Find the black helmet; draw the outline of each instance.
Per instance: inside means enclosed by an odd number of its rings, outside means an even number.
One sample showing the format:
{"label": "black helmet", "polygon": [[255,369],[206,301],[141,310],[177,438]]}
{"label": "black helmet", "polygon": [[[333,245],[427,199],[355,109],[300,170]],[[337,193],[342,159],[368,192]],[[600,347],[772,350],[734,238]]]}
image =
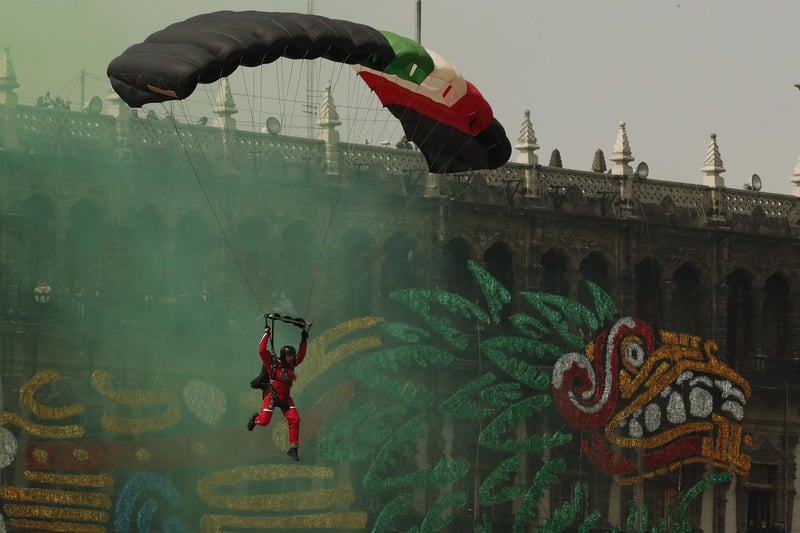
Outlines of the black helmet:
{"label": "black helmet", "polygon": [[296,351],[294,347],[289,345],[284,345],[280,350],[280,356],[282,359],[291,354],[292,355],[296,355]]}

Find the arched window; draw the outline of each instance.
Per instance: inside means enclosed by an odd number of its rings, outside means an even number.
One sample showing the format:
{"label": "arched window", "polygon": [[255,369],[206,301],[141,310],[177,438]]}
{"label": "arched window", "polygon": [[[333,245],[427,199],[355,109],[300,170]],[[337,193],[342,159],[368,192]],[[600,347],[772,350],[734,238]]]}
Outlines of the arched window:
{"label": "arched window", "polygon": [[471,301],[474,301],[481,297],[480,290],[474,278],[468,268],[468,260],[471,259],[470,254],[470,249],[468,243],[462,239],[453,239],[445,244],[443,251],[444,259],[443,280],[445,289],[450,292],[457,294]]}
{"label": "arched window", "polygon": [[702,334],[703,324],[703,314],[701,306],[700,283],[700,275],[697,269],[689,263],[685,263],[678,268],[673,275],[672,317],[672,328],[677,331],[697,335]]}
{"label": "arched window", "polygon": [[[604,290],[608,291],[608,271],[605,259],[602,253],[595,251],[584,258],[581,262],[579,268],[582,280],[591,282]],[[578,301],[590,309],[594,311],[594,299],[586,283],[582,282],[577,289]]]}
{"label": "arched window", "polygon": [[[242,268],[246,275],[251,287],[248,286],[234,261],[225,261],[226,270],[232,279],[242,279],[237,285],[239,297],[244,301],[251,301],[250,290],[254,291],[261,298],[268,298],[275,289],[275,280],[271,279],[272,270],[278,261],[277,254],[269,237],[269,231],[265,228],[271,228],[263,219],[257,216],[253,216],[246,219],[239,224],[236,234],[237,249]],[[265,302],[267,306],[275,302]]]}
{"label": "arched window", "polygon": [[38,279],[45,279],[52,283],[56,280],[50,279],[56,272],[56,265],[55,261],[56,249],[55,216],[52,201],[46,195],[34,195],[23,204],[21,209],[23,220],[22,224],[20,268],[19,272],[25,278],[20,280],[24,285],[32,287]]}
{"label": "arched window", "polygon": [[153,206],[141,210],[131,218],[130,235],[131,252],[128,259],[131,264],[131,280],[138,295],[149,300],[166,294],[167,290],[165,255],[165,231],[160,213]]}
{"label": "arched window", "polygon": [[346,294],[344,299],[347,313],[349,318],[369,315],[372,311],[373,277],[373,267],[371,253],[373,246],[372,239],[365,230],[358,228],[350,231],[343,239],[343,245],[344,259],[342,263]]}
{"label": "arched window", "polygon": [[402,234],[395,234],[384,243],[383,250],[383,258],[381,272],[381,310],[384,314],[388,314],[390,309],[394,308],[390,298],[391,293],[397,289],[414,288],[415,270],[414,248],[409,238]]}
{"label": "arched window", "polygon": [[512,299],[510,303],[502,308],[501,313],[502,318],[506,318],[514,312],[515,306],[515,291],[514,268],[513,257],[509,246],[504,243],[498,242],[485,251],[483,259],[487,272],[497,279],[500,284],[510,292]]}
{"label": "arched window", "polygon": [[295,222],[285,229],[281,237],[279,261],[274,269],[277,273],[277,284],[271,283],[285,309],[277,311],[294,316],[302,316],[308,313],[309,298],[312,287],[319,250],[319,246],[313,238],[313,234],[309,226],[302,222]]}
{"label": "arched window", "polygon": [[553,248],[546,252],[541,258],[542,274],[540,284],[540,291],[565,296],[569,296],[569,283],[567,277],[567,265],[565,256],[560,250]]}
{"label": "arched window", "polygon": [[65,269],[66,279],[62,279],[62,283],[70,287],[75,280],[80,280],[82,284],[92,290],[99,281],[98,274],[101,266],[100,264],[106,244],[108,223],[105,214],[93,201],[85,199],[75,204],[69,212],[66,239]]}
{"label": "arched window", "polygon": [[640,318],[650,324],[654,331],[661,329],[661,301],[659,288],[661,279],[660,269],[653,259],[645,259],[638,264],[635,269],[635,295],[636,309],[635,314]]}
{"label": "arched window", "polygon": [[213,248],[207,222],[197,213],[192,212],[185,215],[178,223],[174,262],[175,268],[173,285],[172,289],[180,295],[198,294],[203,281],[207,279]]}
{"label": "arched window", "polygon": [[753,355],[752,316],[751,278],[747,273],[740,269],[728,275],[726,281],[728,288],[727,319],[727,352],[729,357],[738,362],[747,361]]}
{"label": "arched window", "polygon": [[762,343],[765,355],[775,358],[785,359],[790,357],[790,324],[791,308],[789,294],[789,284],[785,276],[780,273],[775,273],[765,282],[764,291],[762,337]]}

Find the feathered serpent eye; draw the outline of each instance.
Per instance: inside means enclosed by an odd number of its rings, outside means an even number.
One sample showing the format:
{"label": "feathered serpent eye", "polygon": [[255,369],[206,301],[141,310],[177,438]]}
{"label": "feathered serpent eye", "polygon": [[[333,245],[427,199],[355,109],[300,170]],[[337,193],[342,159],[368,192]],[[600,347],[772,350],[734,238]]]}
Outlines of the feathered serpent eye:
{"label": "feathered serpent eye", "polygon": [[622,344],[621,351],[625,365],[637,369],[641,367],[644,362],[646,356],[646,352],[639,337],[631,336],[624,339]]}

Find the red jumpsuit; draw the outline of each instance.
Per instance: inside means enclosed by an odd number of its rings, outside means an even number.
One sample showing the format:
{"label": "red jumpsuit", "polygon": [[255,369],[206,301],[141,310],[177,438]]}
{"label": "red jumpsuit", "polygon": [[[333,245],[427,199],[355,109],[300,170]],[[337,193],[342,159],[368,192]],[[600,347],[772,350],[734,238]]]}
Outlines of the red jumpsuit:
{"label": "red jumpsuit", "polygon": [[291,446],[299,446],[299,430],[300,418],[290,394],[292,385],[296,378],[294,368],[303,362],[306,353],[307,343],[305,339],[301,340],[294,364],[289,365],[270,352],[267,346],[270,336],[270,332],[265,332],[259,344],[259,354],[270,379],[271,391],[264,396],[261,411],[255,419],[255,423],[261,426],[266,426],[270,423],[275,405],[281,409],[288,423],[289,442]]}

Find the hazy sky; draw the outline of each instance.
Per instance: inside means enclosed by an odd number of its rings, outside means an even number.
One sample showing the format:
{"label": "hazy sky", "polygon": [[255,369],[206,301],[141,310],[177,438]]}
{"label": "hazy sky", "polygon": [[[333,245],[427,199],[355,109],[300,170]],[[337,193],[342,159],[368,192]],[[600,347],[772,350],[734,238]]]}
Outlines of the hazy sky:
{"label": "hazy sky", "polygon": [[[650,178],[699,184],[710,133],[717,132],[728,188],[741,188],[754,172],[761,176],[765,191],[788,194],[800,149],[800,92],[793,86],[800,81],[800,41],[797,37],[800,3],[795,0],[507,0],[423,0],[422,42],[458,66],[490,102],[514,144],[526,109],[530,109],[544,165],[555,147],[560,150],[565,167],[588,170],[597,147],[610,157],[619,121],[625,120],[634,157],[650,165]],[[308,1],[246,0],[0,0],[0,46],[11,46],[22,103],[30,103],[46,91],[79,101],[78,72],[87,71],[86,97],[106,95],[109,89],[104,73],[109,60],[154,31],[195,14],[222,9],[307,12]],[[315,0],[314,13],[357,21],[412,37],[416,36],[416,0]],[[254,105],[238,100],[240,122],[249,120]],[[264,92],[263,81],[243,82],[249,95]],[[318,75],[353,79],[352,71]],[[378,134],[394,139],[394,130]]]}

